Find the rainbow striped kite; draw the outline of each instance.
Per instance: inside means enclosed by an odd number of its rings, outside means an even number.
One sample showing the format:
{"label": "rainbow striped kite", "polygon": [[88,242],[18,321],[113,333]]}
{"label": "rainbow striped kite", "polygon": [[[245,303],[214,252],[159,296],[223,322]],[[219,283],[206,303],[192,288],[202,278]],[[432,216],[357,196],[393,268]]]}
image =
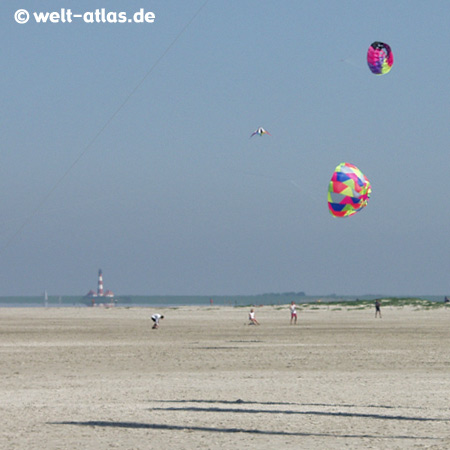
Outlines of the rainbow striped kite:
{"label": "rainbow striped kite", "polygon": [[254,136],[255,135],[263,136],[265,134],[271,135],[268,131],[261,127],[259,127],[251,134],[250,138]]}
{"label": "rainbow striped kite", "polygon": [[341,163],[336,168],[329,183],[328,194],[328,204],[330,213],[335,217],[347,217],[355,214],[367,205],[371,192],[371,186],[369,181],[365,175],[355,166],[349,163]]}
{"label": "rainbow striped kite", "polygon": [[379,75],[387,74],[391,70],[394,61],[393,54],[391,50],[390,46],[384,43],[376,41],[372,43],[368,50],[367,55],[367,62],[370,69],[374,74]]}

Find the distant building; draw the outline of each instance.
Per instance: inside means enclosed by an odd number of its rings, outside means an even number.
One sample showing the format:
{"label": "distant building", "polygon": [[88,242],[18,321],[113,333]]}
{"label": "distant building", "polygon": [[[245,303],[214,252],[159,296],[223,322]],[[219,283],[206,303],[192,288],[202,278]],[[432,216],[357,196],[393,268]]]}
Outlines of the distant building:
{"label": "distant building", "polygon": [[103,276],[102,271],[103,270],[99,269],[98,276],[98,284],[97,293],[93,290],[91,290],[87,293],[85,297],[90,298],[100,298],[105,297],[110,298],[114,298],[114,293],[110,290],[108,290],[104,291],[103,284]]}

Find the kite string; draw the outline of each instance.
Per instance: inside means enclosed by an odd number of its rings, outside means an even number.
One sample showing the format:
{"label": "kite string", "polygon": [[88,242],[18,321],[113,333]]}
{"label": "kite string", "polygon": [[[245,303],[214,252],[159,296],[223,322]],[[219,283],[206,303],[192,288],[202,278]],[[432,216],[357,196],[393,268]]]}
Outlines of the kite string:
{"label": "kite string", "polygon": [[304,183],[297,183],[297,180],[291,178],[275,176],[257,172],[244,170],[234,169],[228,169],[235,173],[240,173],[244,175],[254,177],[273,180],[285,183],[289,183],[289,184],[294,186],[304,194],[307,194],[312,199],[319,201],[321,201],[322,195],[310,188],[306,187]]}
{"label": "kite string", "polygon": [[209,1],[210,0],[206,0],[204,2],[176,36],[162,54],[158,58],[143,77],[120,104],[99,130],[84,148],[74,161],[55,183],[30,214],[19,227],[16,231],[6,242],[0,249],[0,256],[4,252],[15,239],[31,221],[37,214],[51,196],[83,157],[89,150],[126,104],[135,93],[142,85],[158,65],[168,53],[200,13]]}

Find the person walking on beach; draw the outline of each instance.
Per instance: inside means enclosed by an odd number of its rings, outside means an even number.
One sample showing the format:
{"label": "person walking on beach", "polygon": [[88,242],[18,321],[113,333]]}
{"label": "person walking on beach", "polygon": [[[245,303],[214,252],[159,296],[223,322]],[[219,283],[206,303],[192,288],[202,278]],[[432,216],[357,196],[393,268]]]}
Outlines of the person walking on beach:
{"label": "person walking on beach", "polygon": [[250,321],[249,325],[260,325],[260,324],[255,317],[255,313],[253,307],[250,311],[249,316],[249,321]]}
{"label": "person walking on beach", "polygon": [[290,322],[291,326],[294,320],[294,324],[297,324],[297,313],[296,309],[297,307],[294,301],[292,301],[290,307],[289,306],[291,315],[291,316]]}
{"label": "person walking on beach", "polygon": [[382,315],[381,317],[381,311],[380,306],[381,308],[381,303],[379,299],[376,299],[375,302],[375,317],[376,319],[378,314],[381,319]]}
{"label": "person walking on beach", "polygon": [[159,323],[160,319],[164,319],[164,316],[160,314],[155,314],[151,316],[151,318],[154,323],[154,326],[153,324],[152,329],[157,329],[159,327]]}

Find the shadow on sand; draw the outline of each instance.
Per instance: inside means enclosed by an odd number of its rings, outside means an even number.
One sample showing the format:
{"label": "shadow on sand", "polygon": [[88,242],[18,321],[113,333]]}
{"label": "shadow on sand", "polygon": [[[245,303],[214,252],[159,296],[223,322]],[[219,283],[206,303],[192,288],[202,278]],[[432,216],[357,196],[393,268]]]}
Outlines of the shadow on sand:
{"label": "shadow on sand", "polygon": [[341,412],[317,411],[304,411],[282,410],[249,409],[237,408],[204,407],[170,407],[162,408],[156,407],[150,409],[158,411],[175,411],[198,412],[234,413],[255,414],[275,414],[298,415],[312,415],[338,417],[365,418],[373,419],[392,420],[430,422],[434,421],[443,422],[449,422],[450,419],[432,418],[396,415],[372,414],[363,413]]}
{"label": "shadow on sand", "polygon": [[399,409],[403,408],[410,409],[424,409],[421,407],[406,407],[383,405],[375,405],[371,404],[367,405],[343,404],[312,403],[284,402],[268,402],[246,401],[241,399],[233,400],[216,400],[194,399],[188,400],[150,400],[150,402],[157,403],[170,403],[177,404],[192,403],[215,404],[252,405],[283,406],[299,406],[303,407],[307,406],[312,407],[356,408],[366,408],[389,409]]}
{"label": "shadow on sand", "polygon": [[365,434],[336,434],[320,433],[292,432],[269,430],[250,429],[238,428],[224,428],[197,426],[189,426],[162,424],[131,422],[97,421],[65,421],[61,422],[50,422],[49,425],[60,425],[113,428],[144,429],[178,431],[194,431],[220,433],[242,433],[258,435],[287,436],[314,437],[347,438],[356,438],[397,439],[420,440],[435,440],[439,438],[431,437],[421,437],[401,435],[385,436]]}

